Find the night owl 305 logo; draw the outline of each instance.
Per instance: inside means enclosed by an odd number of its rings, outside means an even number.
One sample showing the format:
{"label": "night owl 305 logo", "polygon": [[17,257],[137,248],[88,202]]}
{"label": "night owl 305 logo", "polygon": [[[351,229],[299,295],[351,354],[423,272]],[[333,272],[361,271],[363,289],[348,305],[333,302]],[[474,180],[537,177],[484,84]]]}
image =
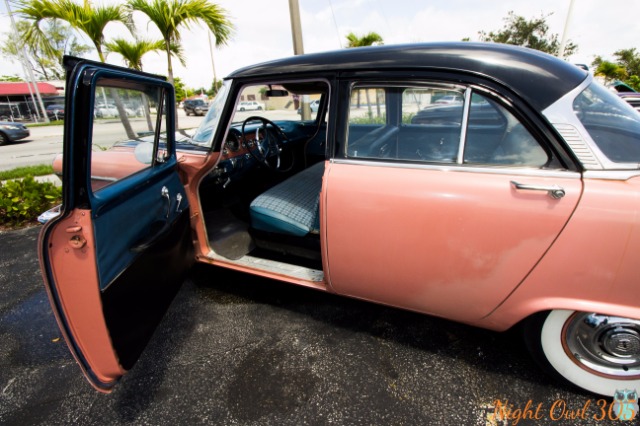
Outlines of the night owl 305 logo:
{"label": "night owl 305 logo", "polygon": [[630,390],[627,389],[623,390],[616,390],[614,397],[613,409],[616,416],[619,420],[628,421],[632,420],[637,416],[639,408],[638,401],[638,394],[637,390]]}

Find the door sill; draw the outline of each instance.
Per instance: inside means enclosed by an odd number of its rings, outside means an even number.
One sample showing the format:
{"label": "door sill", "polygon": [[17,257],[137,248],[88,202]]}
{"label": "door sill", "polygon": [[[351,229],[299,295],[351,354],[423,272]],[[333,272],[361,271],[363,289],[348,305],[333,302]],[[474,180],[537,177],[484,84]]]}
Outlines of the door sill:
{"label": "door sill", "polygon": [[236,260],[232,260],[219,255],[217,255],[213,250],[208,253],[207,258],[213,260],[217,264],[221,264],[235,265],[239,267],[254,270],[258,276],[262,272],[270,274],[275,274],[283,277],[282,280],[288,278],[295,282],[303,281],[308,282],[316,289],[319,283],[324,287],[324,271],[302,266],[246,255]]}

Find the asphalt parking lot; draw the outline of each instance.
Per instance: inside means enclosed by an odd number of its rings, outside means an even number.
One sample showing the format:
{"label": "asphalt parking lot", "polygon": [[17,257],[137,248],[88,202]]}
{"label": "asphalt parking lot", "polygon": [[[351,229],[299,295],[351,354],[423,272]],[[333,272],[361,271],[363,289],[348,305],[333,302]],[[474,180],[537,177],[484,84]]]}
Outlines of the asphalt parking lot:
{"label": "asphalt parking lot", "polygon": [[[546,376],[535,366],[515,333],[495,333],[455,323],[204,266],[194,268],[140,361],[108,396],[94,391],[85,381],[60,336],[43,288],[36,255],[37,228],[0,233],[0,423],[13,425],[114,424],[329,425],[469,425],[514,424],[492,420],[496,401],[524,413],[529,400],[533,419],[523,418],[516,424],[611,424],[598,418],[598,397],[563,386]],[[583,415],[572,421],[561,416],[584,408]]]}

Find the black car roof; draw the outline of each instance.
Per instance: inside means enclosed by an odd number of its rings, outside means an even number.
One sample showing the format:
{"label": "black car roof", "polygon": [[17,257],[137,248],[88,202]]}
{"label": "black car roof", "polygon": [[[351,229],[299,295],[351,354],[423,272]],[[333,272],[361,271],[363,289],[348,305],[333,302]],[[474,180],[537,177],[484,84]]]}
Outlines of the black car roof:
{"label": "black car roof", "polygon": [[581,83],[589,73],[574,65],[547,54],[531,49],[508,45],[493,43],[452,42],[440,43],[374,46],[302,55],[268,62],[241,69],[230,74],[227,78],[251,78],[270,75],[281,75],[299,73],[372,71],[381,70],[435,70],[471,73],[492,78],[511,88],[540,111],[548,106]]}

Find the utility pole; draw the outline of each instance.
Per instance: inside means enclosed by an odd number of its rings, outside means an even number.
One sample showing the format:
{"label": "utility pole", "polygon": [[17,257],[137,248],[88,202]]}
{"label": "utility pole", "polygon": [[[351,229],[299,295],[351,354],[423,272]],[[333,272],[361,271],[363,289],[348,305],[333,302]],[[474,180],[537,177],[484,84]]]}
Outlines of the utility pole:
{"label": "utility pole", "polygon": [[[294,52],[295,55],[299,55],[304,54],[303,42],[299,6],[298,0],[289,0],[289,4],[291,24]],[[302,121],[311,119],[311,112],[309,104],[309,95],[302,95],[300,106]]]}
{"label": "utility pole", "polygon": [[[38,108],[39,107],[42,112],[45,124],[50,122],[46,112],[35,77],[27,59],[26,49],[25,49],[24,44],[21,49],[23,68],[25,71],[25,76],[28,80],[28,85],[36,111],[36,115],[39,119],[40,115]],[[19,40],[19,36],[13,15],[8,0],[5,0],[7,11],[10,18],[14,34],[17,40]],[[33,97],[33,92],[32,94],[30,84],[32,84],[35,91],[38,102],[37,105]]]}
{"label": "utility pole", "polygon": [[294,54],[299,55],[304,53],[303,42],[302,36],[301,23],[298,0],[289,0],[289,5],[291,21],[292,34],[293,40]]}
{"label": "utility pole", "polygon": [[567,40],[569,27],[573,12],[574,0],[570,0],[569,8],[565,22],[563,33],[561,41],[559,48],[558,57],[563,59]]}

